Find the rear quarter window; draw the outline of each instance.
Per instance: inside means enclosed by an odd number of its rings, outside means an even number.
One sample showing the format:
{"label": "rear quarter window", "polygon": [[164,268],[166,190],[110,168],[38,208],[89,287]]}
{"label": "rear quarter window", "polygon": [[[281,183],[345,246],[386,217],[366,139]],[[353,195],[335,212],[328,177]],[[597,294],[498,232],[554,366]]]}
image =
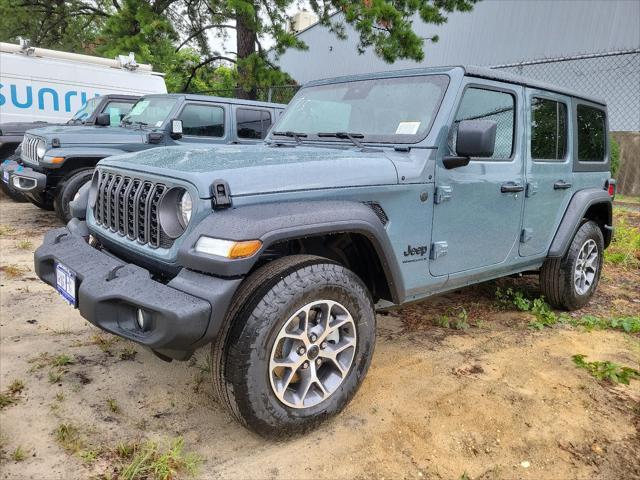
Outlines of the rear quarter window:
{"label": "rear quarter window", "polygon": [[604,162],[606,159],[606,113],[602,110],[598,108],[586,105],[577,104],[577,136],[578,158],[579,162]]}

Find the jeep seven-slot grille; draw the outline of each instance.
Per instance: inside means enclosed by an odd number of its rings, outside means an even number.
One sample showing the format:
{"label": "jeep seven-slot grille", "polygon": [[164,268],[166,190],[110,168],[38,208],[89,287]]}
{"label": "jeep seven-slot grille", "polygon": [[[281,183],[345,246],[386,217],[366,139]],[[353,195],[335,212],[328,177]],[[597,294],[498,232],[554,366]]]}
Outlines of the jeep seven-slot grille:
{"label": "jeep seven-slot grille", "polygon": [[102,170],[98,172],[99,177],[96,202],[94,209],[95,222],[102,227],[141,244],[147,244],[154,248],[169,248],[174,242],[164,234],[159,224],[159,205],[164,193],[169,189],[166,185]]}
{"label": "jeep seven-slot grille", "polygon": [[39,161],[37,153],[37,147],[39,140],[38,138],[28,134],[26,134],[23,141],[22,146],[22,151],[21,155],[22,159],[28,162],[37,164]]}

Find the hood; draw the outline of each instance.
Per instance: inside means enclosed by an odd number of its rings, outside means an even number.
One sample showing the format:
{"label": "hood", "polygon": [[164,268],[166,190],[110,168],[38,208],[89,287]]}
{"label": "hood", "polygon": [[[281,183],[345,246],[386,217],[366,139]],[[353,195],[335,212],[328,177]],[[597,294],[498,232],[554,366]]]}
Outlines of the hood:
{"label": "hood", "polygon": [[82,144],[101,145],[132,143],[144,143],[149,130],[141,130],[137,128],[83,126],[61,125],[59,126],[51,126],[33,129],[28,131],[28,133],[45,139],[50,143],[51,139],[56,138],[60,140],[61,147]]}
{"label": "hood", "polygon": [[101,165],[147,173],[151,173],[186,180],[195,185],[203,198],[209,197],[209,188],[213,181],[223,179],[228,183],[233,196],[302,190],[390,184],[399,183],[395,166],[383,152],[363,152],[330,148],[319,148],[300,146],[293,148],[258,145],[251,146],[221,145],[217,147],[200,148],[172,147],[157,148],[129,154],[112,156],[101,161]]}

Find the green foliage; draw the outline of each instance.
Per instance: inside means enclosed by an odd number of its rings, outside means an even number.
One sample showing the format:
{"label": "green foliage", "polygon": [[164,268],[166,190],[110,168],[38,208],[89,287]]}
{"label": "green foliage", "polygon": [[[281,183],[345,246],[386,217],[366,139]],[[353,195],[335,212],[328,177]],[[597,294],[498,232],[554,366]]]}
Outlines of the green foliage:
{"label": "green foliage", "polygon": [[604,319],[599,317],[589,315],[579,318],[573,318],[569,320],[569,323],[574,326],[579,326],[584,328],[589,331],[594,330],[620,330],[629,333],[640,333],[640,316],[635,316],[612,318],[608,318]]}
{"label": "green foliage", "polygon": [[619,211],[614,210],[615,222],[615,226],[614,235],[611,244],[605,252],[604,257],[606,262],[628,268],[640,268],[640,228],[630,225],[626,218]]}
{"label": "green foliage", "polygon": [[465,330],[469,328],[468,318],[468,314],[465,308],[460,307],[458,313],[455,313],[454,309],[447,309],[447,315],[442,315],[436,318],[435,322],[437,326],[444,328],[449,328],[457,330]]}
{"label": "green foliage", "polygon": [[72,424],[68,423],[62,423],[55,429],[54,434],[56,440],[61,447],[69,453],[78,453],[81,449],[83,445],[80,436],[80,432],[78,428]]}
{"label": "green foliage", "polygon": [[619,144],[615,138],[611,134],[609,138],[610,142],[610,165],[611,177],[615,178],[619,169],[620,163],[620,148]]}
{"label": "green foliage", "polygon": [[[292,83],[290,77],[279,69],[262,45],[267,39],[275,42],[271,51],[277,56],[290,48],[305,50],[308,46],[290,30],[289,13],[300,4],[295,0],[229,0],[222,2],[211,2],[176,0],[78,0],[68,1],[22,0],[18,3],[11,0],[0,0],[0,41],[15,41],[18,36],[30,38],[32,45],[80,53],[97,54],[112,58],[120,54],[135,53],[138,63],[151,63],[155,70],[164,73],[169,92],[207,92],[256,98],[259,88]],[[307,4],[320,17],[320,22],[339,38],[345,38],[347,24],[354,28],[358,36],[358,51],[362,53],[369,48],[385,61],[391,63],[400,59],[424,60],[424,41],[437,42],[437,35],[424,40],[413,31],[413,20],[416,14],[426,23],[439,25],[445,23],[449,13],[470,11],[477,0],[416,0],[399,2],[390,0],[364,0],[356,2],[344,0],[313,0]],[[237,39],[233,54],[213,50],[210,38],[229,39],[232,30]],[[344,15],[332,15],[337,11]]]}
{"label": "green foliage", "polygon": [[631,379],[636,379],[640,378],[640,373],[638,370],[628,367],[623,366],[607,361],[601,361],[585,362],[586,355],[574,355],[572,358],[575,365],[579,368],[586,369],[594,377],[599,380],[604,380],[613,383],[629,384]]}
{"label": "green foliage", "polygon": [[11,459],[15,461],[15,462],[19,462],[23,461],[26,457],[27,455],[23,448],[21,446],[17,446],[11,455]]}
{"label": "green foliage", "polygon": [[544,297],[530,299],[520,290],[514,291],[511,287],[504,291],[500,288],[497,288],[495,294],[496,299],[499,305],[503,308],[508,308],[515,306],[517,310],[530,313],[536,318],[529,323],[529,327],[535,329],[540,330],[546,327],[550,327],[561,321],[567,320],[564,316],[558,316],[544,300]]}

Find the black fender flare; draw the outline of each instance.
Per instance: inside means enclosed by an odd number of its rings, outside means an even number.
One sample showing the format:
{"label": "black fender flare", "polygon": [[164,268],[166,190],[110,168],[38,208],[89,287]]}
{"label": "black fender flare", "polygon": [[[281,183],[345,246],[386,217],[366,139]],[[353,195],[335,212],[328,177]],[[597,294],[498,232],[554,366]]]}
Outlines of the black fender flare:
{"label": "black fender flare", "polygon": [[553,258],[562,258],[565,254],[588,209],[594,205],[603,204],[607,210],[607,214],[604,233],[605,241],[605,248],[610,244],[612,235],[612,202],[611,198],[605,190],[594,188],[590,188],[577,191],[572,197],[558,228],[555,235],[548,252],[548,257]]}
{"label": "black fender flare", "polygon": [[[394,303],[401,303],[405,297],[404,285],[398,263],[385,228],[370,206],[363,203],[352,201],[302,201],[270,203],[242,206],[213,212],[196,226],[183,241],[177,255],[177,263],[190,269],[224,277],[235,277],[247,275],[255,265],[261,254],[272,245],[284,241],[335,233],[354,233],[364,235],[372,244],[383,268]],[[250,258],[231,260],[196,252],[194,248],[197,241],[202,235],[229,240],[261,240],[262,248]]]}

